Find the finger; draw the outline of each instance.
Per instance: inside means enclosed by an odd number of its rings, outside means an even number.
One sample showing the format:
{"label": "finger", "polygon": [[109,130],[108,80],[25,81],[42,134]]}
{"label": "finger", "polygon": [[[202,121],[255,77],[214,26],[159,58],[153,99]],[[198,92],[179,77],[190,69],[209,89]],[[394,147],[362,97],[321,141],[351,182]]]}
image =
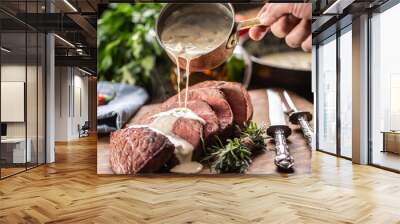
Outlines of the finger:
{"label": "finger", "polygon": [[281,3],[277,4],[269,4],[269,6],[260,16],[260,20],[263,25],[270,26],[277,21],[278,21],[279,18],[290,13],[292,9],[292,4],[284,3]]}
{"label": "finger", "polygon": [[271,28],[271,32],[277,37],[279,38],[283,38],[287,36],[289,33],[300,21],[299,19],[293,16],[289,15],[288,15],[280,18],[276,23],[272,24]]}
{"label": "finger", "polygon": [[312,15],[312,3],[297,3],[296,5],[295,3],[291,12],[295,17],[302,19],[311,19]]}
{"label": "finger", "polygon": [[305,40],[311,32],[311,25],[308,19],[302,19],[299,24],[291,30],[289,34],[287,35],[285,39],[288,46],[295,48],[300,47],[303,41],[305,41]]}
{"label": "finger", "polygon": [[311,52],[312,48],[312,35],[310,34],[304,42],[303,40],[303,44],[302,42],[301,46],[303,50],[303,51],[307,52]]}
{"label": "finger", "polygon": [[259,10],[261,11],[259,11],[257,16],[259,17],[266,11],[267,11],[270,6],[270,5],[271,4],[268,3],[264,4],[264,6]]}
{"label": "finger", "polygon": [[256,27],[252,27],[249,31],[249,35],[251,39],[256,40],[261,40],[266,34],[269,30],[269,27],[262,26],[258,26]]}
{"label": "finger", "polygon": [[285,15],[290,14],[291,14],[296,17],[302,19],[311,19],[311,13],[312,8],[310,3],[275,3],[273,4],[269,4],[269,6],[260,16],[260,20],[263,24],[264,25],[269,26],[276,22],[279,18]]}

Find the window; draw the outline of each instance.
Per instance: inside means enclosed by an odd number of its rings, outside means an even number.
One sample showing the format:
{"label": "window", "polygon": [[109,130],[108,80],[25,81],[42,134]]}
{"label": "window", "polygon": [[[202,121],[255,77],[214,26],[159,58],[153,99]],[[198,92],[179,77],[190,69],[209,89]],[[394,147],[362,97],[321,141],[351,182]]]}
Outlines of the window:
{"label": "window", "polygon": [[317,148],[320,150],[332,153],[336,153],[336,115],[336,36],[334,35],[318,47],[318,94],[317,98],[318,106],[317,104],[318,121]]}
{"label": "window", "polygon": [[400,45],[397,43],[400,38],[400,34],[396,28],[400,19],[400,6],[399,4],[379,14],[374,14],[371,20],[371,77],[370,120],[371,118],[370,134],[372,143],[371,148],[371,161],[373,164],[393,169],[400,170],[400,102],[399,98],[400,94],[400,66],[398,54],[400,51]]}
{"label": "window", "polygon": [[[7,31],[3,29],[1,32],[1,45],[2,49],[8,49],[1,51],[1,59],[0,63],[1,67],[0,83],[1,97],[0,101],[1,121],[4,130],[2,136],[0,147],[0,160],[1,178],[26,170],[26,165],[31,163],[32,143],[27,136],[27,126],[25,114],[26,110],[25,99],[26,99],[27,63],[26,32]],[[7,94],[13,96],[12,98],[6,98]]]}
{"label": "window", "polygon": [[341,35],[339,40],[340,50],[339,49],[340,55],[340,107],[340,155],[348,158],[352,158],[352,34],[351,25],[341,31]]}
{"label": "window", "polygon": [[[28,26],[11,15],[1,12],[0,16],[4,20],[11,21],[7,23],[0,23],[0,45],[1,49],[0,56],[0,90],[1,95],[0,100],[0,117],[1,128],[0,161],[0,178],[4,178],[37,166],[46,162],[45,161],[45,68],[44,68],[46,56],[45,47],[46,40],[44,34],[34,28]],[[40,12],[43,1],[36,1],[32,2],[19,2],[18,5],[21,11],[21,15],[26,12],[29,13],[36,13]],[[0,7],[16,5],[10,1],[6,2],[0,1]]]}

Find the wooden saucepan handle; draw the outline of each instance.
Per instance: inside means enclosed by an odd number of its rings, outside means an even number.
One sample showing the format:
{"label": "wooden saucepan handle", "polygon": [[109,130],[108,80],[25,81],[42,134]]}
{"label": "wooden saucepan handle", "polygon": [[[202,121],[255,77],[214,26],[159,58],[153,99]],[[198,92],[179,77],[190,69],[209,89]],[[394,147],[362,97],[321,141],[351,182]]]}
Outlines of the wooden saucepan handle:
{"label": "wooden saucepan handle", "polygon": [[237,26],[237,30],[241,30],[249,28],[256,26],[258,26],[262,25],[259,18],[257,17],[251,19],[240,21],[239,21]]}

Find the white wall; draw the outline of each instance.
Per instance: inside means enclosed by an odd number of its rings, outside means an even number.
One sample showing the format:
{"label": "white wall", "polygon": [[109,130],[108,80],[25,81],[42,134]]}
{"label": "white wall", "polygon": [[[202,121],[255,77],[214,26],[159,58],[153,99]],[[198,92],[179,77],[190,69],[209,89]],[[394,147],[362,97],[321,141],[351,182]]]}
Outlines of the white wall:
{"label": "white wall", "polygon": [[[27,70],[29,75],[31,73],[33,69],[37,68],[32,66],[25,67],[25,65],[11,64],[1,65],[1,81],[6,81],[4,82],[11,81],[26,82],[25,78],[26,72],[26,68]],[[25,122],[7,122],[7,136],[10,137],[25,137]],[[34,92],[28,92],[27,95],[29,99],[26,100],[31,103],[33,96],[36,100],[36,89],[34,89]],[[28,118],[28,121],[35,120],[36,122],[36,114],[34,114],[34,117],[31,117],[32,114],[27,114]],[[7,110],[7,108],[1,108],[1,110]],[[33,84],[36,85],[36,82]],[[27,126],[30,127],[31,125]]]}
{"label": "white wall", "polygon": [[74,136],[78,136],[78,130],[77,128],[78,124],[83,125],[85,121],[88,121],[88,77],[86,76],[81,76],[84,74],[80,72],[81,71],[75,69],[74,80],[73,84],[74,88],[73,94],[74,94],[73,98],[74,100],[73,117],[71,126],[73,127],[72,130],[72,135]]}
{"label": "white wall", "polygon": [[76,139],[79,137],[78,129],[78,125],[83,125],[85,121],[88,121],[88,78],[81,72],[78,69],[70,67],[57,67],[55,72],[56,76],[55,107],[55,124],[56,128],[55,137],[55,141],[68,141]]}
{"label": "white wall", "polygon": [[[1,68],[1,81],[18,81],[25,82],[25,75],[26,73],[25,68],[26,70],[25,65],[11,64],[7,65],[2,65]],[[14,138],[12,137],[17,137],[17,138],[21,137],[25,138],[25,122],[9,122],[11,123],[7,123],[7,137]],[[1,108],[1,110],[7,110],[7,108]]]}
{"label": "white wall", "polygon": [[56,67],[55,70],[55,141],[68,141],[68,126],[69,106],[68,102],[69,98],[68,94],[69,90],[68,91],[70,80],[68,74],[68,67]]}

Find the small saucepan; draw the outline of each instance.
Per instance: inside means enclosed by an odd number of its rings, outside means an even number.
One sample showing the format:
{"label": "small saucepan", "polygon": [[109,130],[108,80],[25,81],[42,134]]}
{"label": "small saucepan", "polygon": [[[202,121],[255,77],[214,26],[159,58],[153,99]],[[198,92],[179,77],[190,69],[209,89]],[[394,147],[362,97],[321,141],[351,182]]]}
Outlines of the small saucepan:
{"label": "small saucepan", "polygon": [[[191,60],[190,65],[190,71],[202,71],[206,69],[213,69],[225,62],[233,53],[233,51],[239,40],[239,31],[251,27],[260,25],[260,21],[259,18],[255,18],[239,22],[235,22],[235,13],[233,7],[230,3],[208,3],[206,8],[203,3],[191,3],[187,4],[179,3],[167,3],[162,9],[156,24],[156,32],[157,40],[164,49],[167,49],[161,40],[161,35],[166,26],[166,22],[169,18],[175,21],[189,17],[197,17],[201,20],[211,8],[213,10],[218,10],[218,19],[225,20],[223,24],[229,24],[229,32],[222,38],[221,38],[219,46],[218,46],[204,54]],[[179,57],[179,64],[182,69],[185,69],[186,65],[186,59]],[[188,13],[180,15],[176,12],[185,10],[187,12],[193,9],[193,13]],[[175,63],[174,57],[167,51],[170,58]],[[205,9],[202,12],[201,9]],[[196,27],[196,24],[192,25]]]}

